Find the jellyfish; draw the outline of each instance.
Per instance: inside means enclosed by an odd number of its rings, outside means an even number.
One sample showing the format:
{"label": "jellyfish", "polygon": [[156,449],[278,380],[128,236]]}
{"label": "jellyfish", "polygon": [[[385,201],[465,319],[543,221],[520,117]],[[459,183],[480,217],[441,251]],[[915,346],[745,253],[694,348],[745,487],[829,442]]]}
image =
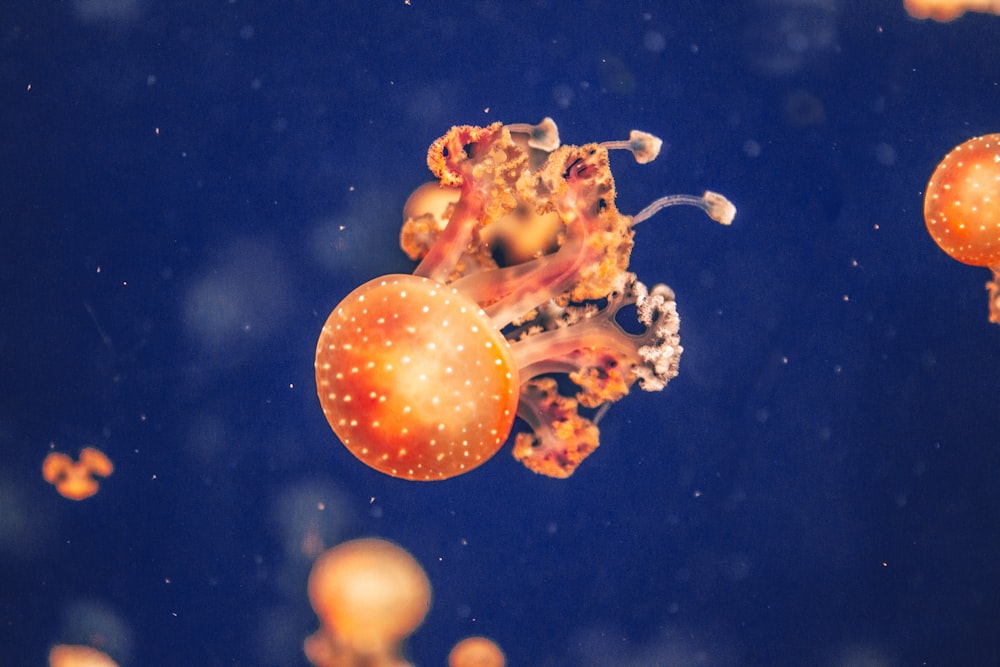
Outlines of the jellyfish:
{"label": "jellyfish", "polygon": [[410,664],[400,657],[399,646],[423,621],[430,608],[431,588],[425,572],[418,562],[404,549],[390,542],[372,538],[364,538],[343,543],[323,553],[315,562],[309,577],[308,590],[310,602],[321,623],[321,629],[305,641],[304,650],[309,660],[318,667],[352,664],[379,666],[402,666]]}
{"label": "jellyfish", "polygon": [[90,497],[97,493],[100,485],[95,477],[109,477],[113,471],[113,464],[104,453],[94,447],[85,447],[80,452],[78,461],[74,462],[68,455],[58,452],[50,452],[42,463],[42,477],[54,486],[60,494],[68,499],[79,501]]}
{"label": "jellyfish", "polygon": [[476,636],[464,639],[454,646],[448,657],[448,667],[504,667],[506,663],[505,657],[499,646],[488,638]]}
{"label": "jellyfish", "polygon": [[970,139],[950,151],[937,166],[927,185],[924,203],[924,216],[928,232],[938,246],[954,259],[965,264],[990,268],[994,278],[986,284],[989,295],[989,320],[1000,325],[1000,134],[989,134]]}
{"label": "jellyfish", "polygon": [[[349,451],[368,466],[394,477],[424,481],[447,479],[479,467],[502,447],[519,416],[532,432],[518,434],[513,455],[531,470],[553,477],[567,478],[600,443],[596,421],[608,405],[624,397],[636,382],[645,391],[659,391],[677,374],[680,355],[679,322],[673,291],[661,284],[650,289],[628,270],[636,226],[664,208],[681,204],[696,206],[722,225],[731,223],[736,208],[719,193],[665,196],[631,217],[617,211],[609,150],[628,150],[639,163],[650,162],[663,143],[648,133],[633,131],[628,140],[560,146],[555,123],[548,119],[537,125],[456,126],[431,145],[427,163],[439,183],[420,186],[406,203],[400,242],[405,252],[419,263],[413,273],[379,277],[352,291],[328,316],[317,343],[315,363],[317,393],[328,423]],[[639,327],[623,327],[619,319],[634,308]],[[575,387],[568,396],[556,379],[562,375]]]}
{"label": "jellyfish", "polygon": [[89,646],[81,645],[60,644],[52,647],[49,653],[49,667],[118,667],[117,663],[105,653]]}
{"label": "jellyfish", "polygon": [[909,14],[915,18],[924,19],[930,18],[940,22],[948,22],[963,15],[967,11],[1000,14],[1000,0],[903,0],[904,7]]}

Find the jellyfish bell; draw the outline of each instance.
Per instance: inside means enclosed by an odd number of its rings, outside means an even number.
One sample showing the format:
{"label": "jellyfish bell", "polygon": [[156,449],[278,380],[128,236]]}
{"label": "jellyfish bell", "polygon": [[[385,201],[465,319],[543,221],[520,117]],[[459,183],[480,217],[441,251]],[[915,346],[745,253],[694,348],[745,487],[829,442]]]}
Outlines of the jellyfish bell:
{"label": "jellyfish bell", "polygon": [[927,185],[924,206],[925,221],[929,233],[939,247],[957,261],[975,266],[992,267],[1000,266],[1000,134],[989,134],[970,139],[950,151],[939,163]]}
{"label": "jellyfish bell", "polygon": [[327,420],[344,445],[359,459],[379,471],[412,480],[440,480],[461,474],[485,462],[502,446],[513,423],[518,401],[518,372],[508,343],[479,306],[450,287],[413,275],[390,275],[366,283],[347,296],[328,318],[319,340],[316,359],[318,393]]}
{"label": "jellyfish bell", "polygon": [[75,645],[61,644],[51,647],[49,654],[49,667],[119,667],[117,663],[105,653],[89,646],[83,645]]}
{"label": "jellyfish bell", "polygon": [[931,19],[941,22],[948,22],[960,17],[967,11],[987,13],[1000,14],[1000,0],[903,0],[904,7],[909,14],[915,18],[922,19]]}
{"label": "jellyfish bell", "polygon": [[496,643],[485,637],[476,636],[464,639],[454,646],[448,657],[448,667],[504,667],[506,663],[504,654]]}
{"label": "jellyfish bell", "polygon": [[327,551],[317,559],[309,576],[308,591],[311,604],[330,640],[326,643],[361,656],[395,655],[397,645],[421,624],[429,610],[431,595],[430,583],[422,567],[407,551],[392,543],[380,539],[366,538],[343,543]]}
{"label": "jellyfish bell", "polygon": [[924,217],[928,232],[937,245],[952,258],[962,263],[989,268],[994,278],[986,284],[989,295],[990,321],[1000,324],[1000,132],[972,138],[956,147],[943,158],[933,173],[927,185],[924,202]]}

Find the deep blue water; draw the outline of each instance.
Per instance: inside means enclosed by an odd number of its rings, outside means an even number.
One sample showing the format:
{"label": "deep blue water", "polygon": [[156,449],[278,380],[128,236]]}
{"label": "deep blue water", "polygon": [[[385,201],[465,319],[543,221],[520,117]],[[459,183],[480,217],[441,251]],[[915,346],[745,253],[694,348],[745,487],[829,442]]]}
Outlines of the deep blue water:
{"label": "deep blue water", "polygon": [[[910,19],[896,1],[781,0],[705,3],[580,2],[372,3],[77,0],[57,3],[14,2],[0,16],[0,448],[0,664],[41,666],[51,643],[110,634],[122,665],[305,665],[300,642],[317,627],[304,592],[309,563],[298,547],[310,529],[331,543],[371,534],[402,544],[426,567],[434,592],[433,610],[407,647],[417,665],[443,665],[451,644],[473,633],[498,640],[512,665],[988,665],[1000,662],[1000,327],[987,322],[984,269],[958,265],[933,245],[922,220],[922,190],[940,157],[970,136],[1000,131],[1000,18],[973,14],[946,25]],[[718,227],[692,210],[672,209],[638,228],[632,267],[644,281],[669,283],[678,295],[684,351],[680,374],[661,394],[634,393],[603,417],[601,447],[565,482],[533,475],[503,451],[475,472],[443,483],[421,484],[392,479],[361,466],[335,439],[315,399],[312,354],[325,316],[353,287],[377,275],[413,269],[397,245],[401,208],[410,190],[427,180],[426,147],[453,124],[536,122],[548,114],[568,144],[619,138],[638,127],[663,137],[666,151],[649,166],[613,156],[621,210],[634,213],[661,194],[717,190],[736,203],[740,214],[731,228]],[[95,497],[77,504],[60,498],[39,474],[50,448],[73,454],[89,443],[107,452],[117,468]]]}

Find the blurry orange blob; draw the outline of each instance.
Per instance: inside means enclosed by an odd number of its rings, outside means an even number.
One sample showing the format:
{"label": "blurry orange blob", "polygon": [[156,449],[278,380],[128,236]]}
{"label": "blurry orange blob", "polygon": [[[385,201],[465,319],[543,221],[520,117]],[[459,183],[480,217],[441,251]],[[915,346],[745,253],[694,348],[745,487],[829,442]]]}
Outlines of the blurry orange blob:
{"label": "blurry orange blob", "polygon": [[1000,0],[904,0],[903,5],[907,12],[915,18],[924,19],[930,18],[942,22],[950,21],[962,15],[967,11],[1000,14]]}
{"label": "blurry orange blob", "polygon": [[112,463],[105,454],[96,448],[86,447],[81,450],[79,460],[75,462],[67,455],[59,452],[52,452],[43,460],[42,473],[44,479],[55,486],[57,491],[63,496],[72,500],[82,500],[90,497],[97,493],[99,485],[95,477],[109,477],[114,469]]}
{"label": "blurry orange blob", "polygon": [[469,637],[459,642],[451,651],[448,658],[448,667],[504,667],[506,663],[504,654],[498,645],[491,640],[484,637]]}
{"label": "blurry orange blob", "polygon": [[117,663],[104,653],[91,647],[83,645],[56,645],[49,652],[49,667],[118,667]]}
{"label": "blurry orange blob", "polygon": [[[380,539],[360,539],[344,543],[323,553],[314,564],[308,581],[308,592],[311,604],[323,627],[318,633],[306,641],[306,654],[315,665],[364,664],[380,665],[405,664],[399,657],[398,644],[421,624],[429,609],[431,593],[430,584],[424,570],[410,554],[399,546]],[[346,656],[351,656],[360,662],[349,662]]]}

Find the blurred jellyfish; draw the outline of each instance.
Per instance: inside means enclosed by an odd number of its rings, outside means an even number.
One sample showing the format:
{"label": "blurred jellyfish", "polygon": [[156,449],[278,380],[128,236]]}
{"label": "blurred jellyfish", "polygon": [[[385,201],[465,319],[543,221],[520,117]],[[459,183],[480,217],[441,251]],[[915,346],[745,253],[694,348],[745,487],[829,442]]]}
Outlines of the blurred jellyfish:
{"label": "blurred jellyfish", "polygon": [[280,545],[282,554],[268,578],[273,594],[271,598],[273,605],[258,610],[258,626],[261,631],[255,633],[256,651],[260,664],[280,664],[286,661],[286,656],[300,650],[302,645],[301,627],[307,622],[301,602],[301,595],[306,584],[313,561],[325,550],[343,539],[344,532],[354,523],[356,511],[340,488],[332,481],[320,479],[291,482],[277,492],[268,511],[269,532]]}
{"label": "blurred jellyfish", "polygon": [[26,486],[25,480],[9,478],[0,474],[0,535],[0,557],[11,556],[20,560],[26,560],[47,552],[56,536],[54,526],[58,514],[41,509],[41,501],[35,488]]}
{"label": "blurred jellyfish", "polygon": [[374,275],[384,270],[387,263],[400,260],[394,253],[381,253],[372,250],[379,247],[387,229],[397,225],[399,217],[397,194],[386,191],[367,189],[363,192],[354,192],[348,199],[347,209],[337,215],[329,215],[314,221],[305,241],[304,254],[309,256],[316,265],[334,277],[356,277],[360,275]]}
{"label": "blurred jellyfish", "polygon": [[453,648],[448,657],[448,667],[504,667],[506,663],[504,654],[498,645],[490,639],[476,636],[467,638],[461,641]]}
{"label": "blurred jellyfish", "polygon": [[436,125],[441,124],[449,115],[452,110],[451,102],[457,94],[454,83],[448,80],[438,80],[417,88],[407,96],[406,107],[407,116],[417,124]]}
{"label": "blurred jellyfish", "polygon": [[805,90],[798,90],[789,94],[785,103],[785,111],[786,119],[792,127],[807,127],[823,125],[826,121],[825,108],[822,100],[817,96]]}
{"label": "blurred jellyfish", "polygon": [[745,57],[750,68],[762,75],[769,77],[787,76],[796,73],[834,50],[837,44],[837,4],[835,0],[757,0],[749,4],[751,15],[745,20],[744,39]]}
{"label": "blurred jellyfish", "polygon": [[230,426],[222,415],[205,412],[189,414],[187,421],[187,429],[186,434],[182,441],[185,450],[195,458],[201,465],[210,466],[218,465],[220,458],[227,450],[234,437],[230,431]]}
{"label": "blurred jellyfish", "polygon": [[1000,14],[1000,0],[904,0],[903,5],[907,12],[915,18],[924,19],[930,18],[942,22],[948,22],[963,15],[966,11],[987,13]]}
{"label": "blurred jellyfish", "polygon": [[119,667],[117,663],[106,654],[101,651],[85,645],[57,645],[52,647],[49,653],[49,667]]}
{"label": "blurred jellyfish", "polygon": [[568,85],[561,84],[555,86],[552,91],[552,99],[553,101],[559,109],[566,109],[570,107],[573,102],[575,95],[573,88]]}
{"label": "blurred jellyfish", "polygon": [[334,483],[323,480],[310,480],[287,487],[279,493],[271,510],[271,522],[277,526],[286,558],[312,562],[324,551],[340,541],[346,528],[353,522],[353,510],[345,496]]}
{"label": "blurred jellyfish", "polygon": [[42,474],[44,479],[55,486],[56,490],[65,498],[79,501],[90,497],[97,493],[99,486],[96,477],[109,477],[114,469],[113,464],[104,453],[94,447],[85,447],[80,451],[79,460],[74,462],[69,456],[60,452],[50,452],[43,461]]}
{"label": "blurred jellyfish", "polygon": [[646,50],[653,53],[657,53],[661,52],[665,49],[667,42],[666,38],[660,31],[650,30],[643,35],[643,45]]}
{"label": "blurred jellyfish", "polygon": [[142,10],[139,0],[74,0],[72,4],[73,10],[77,19],[84,23],[102,23],[123,26],[133,23],[139,16]]}
{"label": "blurred jellyfish", "polygon": [[[104,602],[90,600],[82,600],[69,603],[62,609],[58,638],[63,645],[86,646],[99,651],[119,664],[128,664],[132,650],[132,631],[123,619]],[[113,663],[93,663],[94,667],[114,664]],[[65,663],[72,666],[77,663]],[[91,663],[78,663],[83,665]]]}
{"label": "blurred jellyfish", "polygon": [[710,627],[692,628],[664,625],[658,634],[646,643],[638,644],[621,640],[625,635],[621,629],[602,627],[591,627],[580,630],[572,640],[573,664],[579,667],[603,667],[610,664],[619,667],[645,667],[649,665],[669,665],[673,667],[700,667],[706,665],[721,667],[743,664],[734,648],[724,634]]}
{"label": "blurred jellyfish", "polygon": [[601,85],[609,92],[620,95],[629,95],[635,92],[637,84],[635,75],[627,63],[621,58],[613,54],[606,53],[601,56],[598,64],[598,68]]}
{"label": "blurred jellyfish", "polygon": [[308,585],[309,600],[323,627],[305,641],[304,650],[308,659],[318,667],[332,667],[340,665],[402,666],[409,664],[400,656],[400,643],[422,623],[430,607],[431,590],[429,581],[421,565],[405,549],[384,540],[368,538],[346,542],[322,554],[313,566]]}
{"label": "blurred jellyfish", "polygon": [[267,242],[256,240],[242,240],[234,242],[209,264],[189,288],[184,299],[182,319],[189,334],[199,342],[206,351],[215,353],[223,359],[233,354],[233,344],[262,341],[281,331],[286,321],[286,315],[291,304],[289,296],[294,291],[290,289],[284,264]]}

